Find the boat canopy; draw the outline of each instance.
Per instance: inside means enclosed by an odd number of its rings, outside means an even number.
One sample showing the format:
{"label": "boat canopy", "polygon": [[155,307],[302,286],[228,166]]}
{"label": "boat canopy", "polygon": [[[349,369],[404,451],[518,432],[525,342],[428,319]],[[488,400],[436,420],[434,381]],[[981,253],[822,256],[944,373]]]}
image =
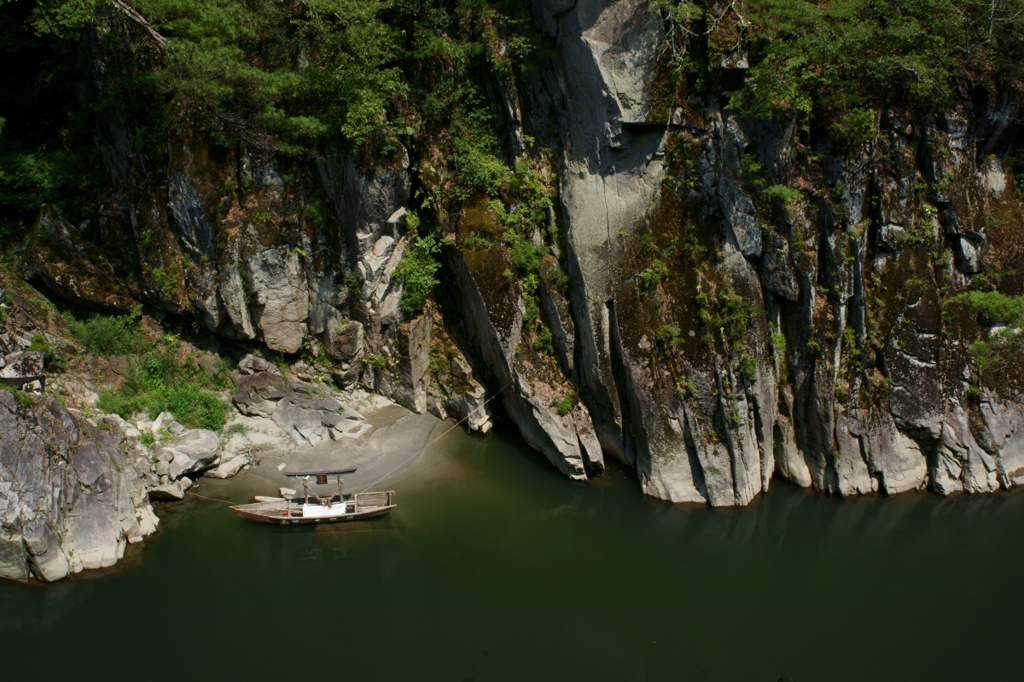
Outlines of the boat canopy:
{"label": "boat canopy", "polygon": [[327,476],[337,476],[349,474],[356,472],[358,468],[349,468],[351,469],[337,470],[311,471],[303,472],[285,472],[285,476],[292,478],[307,480],[314,478],[318,484],[327,484]]}

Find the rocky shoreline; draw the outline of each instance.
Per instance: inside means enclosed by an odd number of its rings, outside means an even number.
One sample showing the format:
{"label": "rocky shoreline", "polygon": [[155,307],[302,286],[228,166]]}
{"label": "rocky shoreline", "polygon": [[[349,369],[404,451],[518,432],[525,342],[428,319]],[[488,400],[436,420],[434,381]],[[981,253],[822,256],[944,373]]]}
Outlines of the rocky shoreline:
{"label": "rocky shoreline", "polygon": [[[128,544],[137,544],[157,530],[159,521],[152,504],[180,501],[201,477],[227,479],[268,459],[281,467],[262,475],[269,482],[286,483],[281,470],[306,460],[335,466],[341,457],[351,461],[373,458],[366,470],[374,473],[407,451],[380,443],[377,432],[405,419],[411,413],[382,397],[360,391],[343,394],[269,372],[237,373],[234,403],[239,409],[223,436],[205,429],[187,429],[164,413],[152,421],[128,422],[113,414],[87,418],[78,409],[65,407],[52,398],[39,395],[33,406],[19,400],[14,392],[0,390],[0,525],[0,578],[52,582],[84,570],[110,567],[123,557]],[[259,358],[247,358],[240,366],[260,365]],[[440,422],[429,416],[427,434]],[[400,434],[388,437],[410,448]],[[368,418],[340,401],[365,411]],[[260,400],[260,410],[254,406],[254,397]],[[423,426],[412,430],[422,436]]]}
{"label": "rocky shoreline", "polygon": [[[388,139],[388,154],[364,158],[350,151],[267,152],[233,139],[231,145],[184,120],[160,133],[160,145],[132,147],[137,131],[116,102],[102,97],[119,56],[95,46],[84,57],[96,78],[82,84],[82,97],[96,107],[89,124],[109,179],[89,210],[95,222],[42,205],[6,280],[0,380],[17,393],[48,396],[32,407],[3,394],[6,417],[17,434],[0,441],[4,562],[10,575],[56,575],[118,556],[124,544],[146,535],[148,499],[181,499],[195,475],[228,476],[251,463],[256,447],[316,447],[365,433],[365,414],[353,403],[374,394],[419,414],[467,420],[468,428],[485,434],[492,425],[488,396],[500,397],[503,411],[531,446],[568,478],[583,481],[603,475],[607,457],[633,469],[644,494],[675,503],[746,506],[778,475],[800,486],[844,496],[927,489],[943,494],[1005,490],[1024,484],[1024,176],[1013,169],[1024,105],[1018,84],[963,87],[961,83],[934,109],[881,105],[857,110],[857,141],[797,112],[762,118],[732,106],[765,45],[728,35],[728,21],[683,37],[670,16],[641,0],[565,4],[559,0],[530,3],[533,26],[550,49],[550,60],[499,76],[484,65],[480,117],[491,116],[495,143],[475,160],[495,179],[481,189],[448,146],[452,131],[440,123]],[[197,344],[230,344],[257,355],[242,358],[233,376],[234,410],[226,436],[214,447],[215,434],[178,430],[165,416],[126,424],[113,417],[85,417],[103,385],[119,385],[129,364],[126,356],[82,357],[80,365],[63,374],[46,367],[35,344],[78,357],[60,322],[21,279],[38,284],[65,301],[110,314],[144,310],[143,322],[160,335],[158,320],[189,327]],[[101,541],[59,540],[77,519],[67,501],[104,497]],[[734,47],[701,66],[699,76],[670,61],[679,52],[727,39]],[[422,250],[430,283],[418,306],[402,305],[412,287],[400,266]],[[178,354],[209,373],[215,358],[190,345]],[[497,35],[487,48],[506,56],[515,46]],[[17,473],[23,448],[34,463],[32,473]],[[248,443],[229,433],[232,426],[249,429]]]}

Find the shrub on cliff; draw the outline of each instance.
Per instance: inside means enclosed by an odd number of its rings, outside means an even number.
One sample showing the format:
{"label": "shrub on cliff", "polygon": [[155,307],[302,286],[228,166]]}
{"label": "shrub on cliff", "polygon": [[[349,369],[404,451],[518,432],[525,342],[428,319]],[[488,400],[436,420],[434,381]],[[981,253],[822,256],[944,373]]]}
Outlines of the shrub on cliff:
{"label": "shrub on cliff", "polygon": [[210,374],[192,357],[181,358],[176,337],[166,335],[155,342],[147,339],[138,324],[139,310],[132,314],[118,317],[97,316],[84,321],[69,319],[69,326],[74,336],[92,353],[99,356],[126,356],[128,361],[121,386],[100,389],[98,407],[105,412],[117,414],[127,419],[140,412],[148,413],[152,418],[165,411],[172,413],[177,421],[189,427],[219,430],[224,426],[228,405],[212,392],[226,387],[228,376],[222,368]]}
{"label": "shrub on cliff", "polygon": [[998,291],[968,291],[949,299],[946,305],[965,305],[973,312],[979,314],[989,323],[1000,323],[1012,326],[1018,327],[1024,324],[1024,296],[1008,296]]}
{"label": "shrub on cliff", "polygon": [[654,0],[669,25],[671,53],[679,71],[693,74],[693,84],[699,91],[710,87],[712,69],[739,50],[751,56],[743,87],[730,93],[731,107],[765,118],[795,118],[806,127],[813,121],[825,128],[833,142],[855,144],[873,135],[878,111],[894,107],[921,112],[947,104],[953,93],[966,84],[990,86],[1020,81],[1024,71],[1024,0],[913,0],[905,3],[888,0],[840,0],[825,3],[802,0],[761,0],[757,2],[710,3],[699,0]]}
{"label": "shrub on cliff", "polygon": [[439,251],[439,246],[432,234],[425,237],[418,237],[410,244],[393,272],[393,277],[403,283],[404,287],[400,300],[400,307],[407,318],[414,317],[422,310],[431,291],[437,283],[435,274],[440,266],[434,257]]}
{"label": "shrub on cliff", "polygon": [[99,315],[83,320],[79,320],[72,317],[68,318],[69,329],[74,337],[93,354],[101,357],[128,355],[141,352],[150,346],[137,323],[142,311],[137,308],[132,314],[121,316],[109,316]]}

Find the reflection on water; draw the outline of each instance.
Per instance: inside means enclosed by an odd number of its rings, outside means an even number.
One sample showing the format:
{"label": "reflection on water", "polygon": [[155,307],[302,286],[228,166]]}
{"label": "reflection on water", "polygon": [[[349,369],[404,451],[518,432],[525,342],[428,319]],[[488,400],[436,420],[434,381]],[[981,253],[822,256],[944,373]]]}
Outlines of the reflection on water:
{"label": "reflection on water", "polygon": [[981,660],[988,677],[1015,676],[1021,601],[1016,584],[1023,565],[1024,495],[944,499],[925,494],[838,500],[779,484],[742,510],[673,506],[641,497],[633,475],[615,468],[597,485],[570,484],[512,437],[473,438],[455,431],[438,444],[446,456],[396,477],[399,508],[385,519],[346,525],[282,528],[242,522],[217,503],[192,502],[169,509],[160,536],[140,556],[109,576],[42,587],[0,584],[0,629],[11,672],[36,672],[56,643],[81,679],[109,679],[112,661],[158,679],[181,676],[179,665],[136,665],[134,659],[163,661],[187,657],[188,675],[201,679],[259,679],[306,670],[407,679],[637,679],[757,680],[972,679]]}

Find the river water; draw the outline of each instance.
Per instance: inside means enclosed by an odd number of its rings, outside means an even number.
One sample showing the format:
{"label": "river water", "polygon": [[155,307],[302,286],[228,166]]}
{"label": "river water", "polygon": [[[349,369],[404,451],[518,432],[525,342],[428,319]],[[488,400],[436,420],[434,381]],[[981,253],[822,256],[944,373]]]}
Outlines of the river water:
{"label": "river water", "polygon": [[943,498],[922,494],[842,500],[806,492],[779,482],[743,510],[676,507],[643,498],[631,473],[616,468],[594,485],[569,483],[512,435],[473,438],[457,431],[444,438],[442,463],[395,486],[399,506],[388,519],[313,529],[243,523],[218,503],[194,501],[164,509],[161,533],[113,571],[44,587],[0,583],[0,679],[105,679],[263,680],[301,674],[317,679],[444,680],[740,680],[744,681],[1020,679],[1024,636],[1024,495]]}

